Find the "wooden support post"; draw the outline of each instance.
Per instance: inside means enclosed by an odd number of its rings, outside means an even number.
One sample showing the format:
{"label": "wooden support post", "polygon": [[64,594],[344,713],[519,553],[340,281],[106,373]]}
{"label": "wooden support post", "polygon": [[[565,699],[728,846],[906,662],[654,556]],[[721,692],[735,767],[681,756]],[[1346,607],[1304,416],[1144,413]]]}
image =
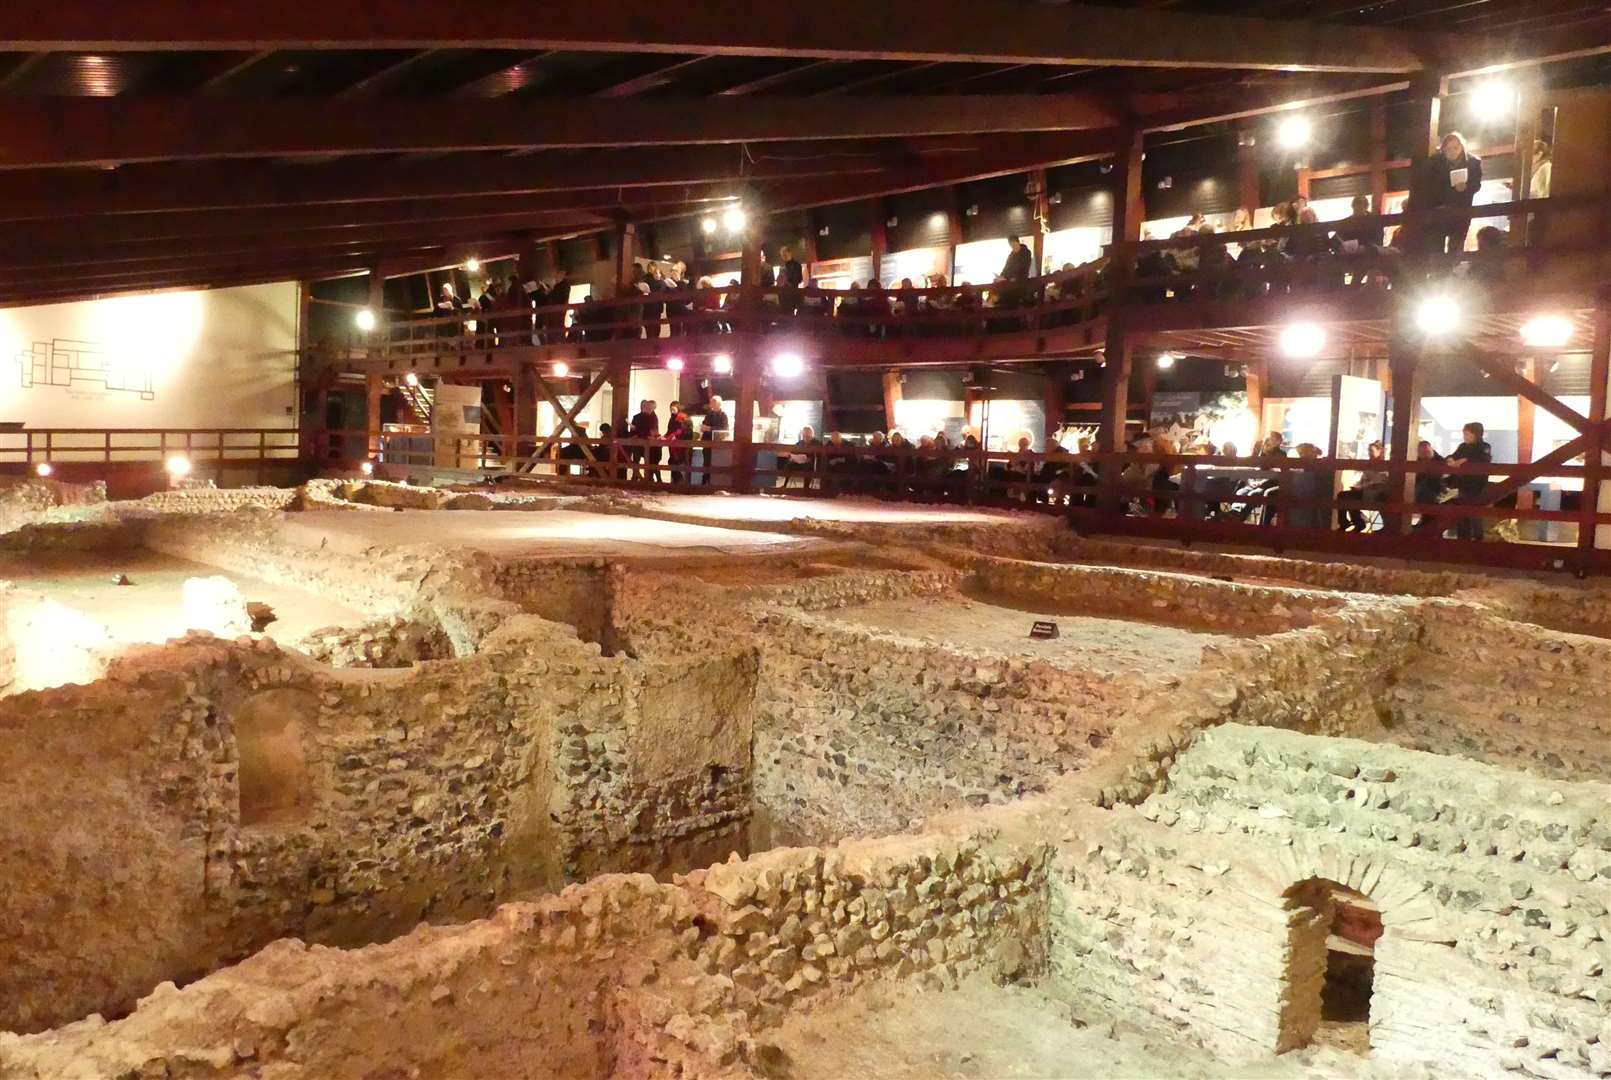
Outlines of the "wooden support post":
{"label": "wooden support post", "polygon": [[1386,212],[1386,196],[1389,189],[1387,164],[1388,158],[1388,135],[1386,105],[1378,101],[1371,106],[1370,115],[1371,211],[1378,215]]}
{"label": "wooden support post", "polygon": [[[1129,390],[1133,361],[1133,346],[1119,319],[1110,316],[1103,371],[1101,426],[1098,435],[1098,447],[1101,452],[1117,453],[1126,450],[1126,428],[1129,404]],[[1104,490],[1101,500],[1102,509],[1109,514],[1120,513],[1123,503],[1115,491],[1122,469],[1118,462],[1105,461],[1101,463],[1100,472]]]}
{"label": "wooden support post", "polygon": [[752,230],[746,234],[741,251],[741,299],[739,333],[734,335],[736,347],[733,353],[736,400],[733,404],[731,449],[725,456],[732,462],[733,470],[724,478],[733,491],[748,493],[754,490],[755,453],[753,444],[755,407],[760,383],[759,327],[761,263],[760,237]]}
{"label": "wooden support post", "polygon": [[370,372],[365,375],[366,389],[366,435],[365,458],[373,459],[379,454],[382,434],[381,417],[382,400],[385,390],[382,376],[376,372]]}
{"label": "wooden support post", "polygon": [[531,363],[517,364],[512,384],[515,397],[513,413],[514,423],[513,438],[511,442],[511,465],[522,457],[523,444],[536,437],[537,398],[532,382],[533,374]]}
{"label": "wooden support post", "polygon": [[1579,531],[1580,550],[1611,549],[1611,526],[1597,526],[1592,515],[1601,511],[1611,511],[1611,482],[1604,482],[1611,467],[1611,441],[1606,430],[1608,392],[1611,392],[1611,293],[1603,289],[1597,299],[1594,340],[1590,366],[1590,398],[1588,416],[1591,426],[1585,457],[1586,464]]}
{"label": "wooden support post", "polygon": [[869,207],[870,219],[869,225],[870,243],[870,255],[872,263],[872,277],[887,285],[882,280],[882,262],[887,253],[886,203],[883,198],[870,199]]}
{"label": "wooden support post", "polygon": [[1031,182],[1035,190],[1032,203],[1032,216],[1036,226],[1032,239],[1033,274],[1037,276],[1046,273],[1045,262],[1045,239],[1049,229],[1050,205],[1046,188],[1047,182],[1047,172],[1045,168],[1039,168],[1030,171]]}
{"label": "wooden support post", "polygon": [[384,294],[385,278],[379,266],[369,268],[368,279],[367,306],[374,316],[378,325],[383,325],[385,321],[385,311]]}
{"label": "wooden support post", "polygon": [[1046,433],[1048,440],[1063,427],[1066,417],[1067,392],[1072,373],[1072,364],[1067,362],[1059,362],[1052,365],[1044,377],[1043,388],[1043,403]]}
{"label": "wooden support post", "polygon": [[890,370],[884,372],[882,376],[885,420],[884,428],[886,431],[893,430],[896,426],[897,405],[902,400],[904,375],[899,371]]}
{"label": "wooden support post", "polygon": [[[1517,394],[1518,431],[1516,461],[1520,464],[1530,464],[1534,457],[1536,405],[1528,396]],[[1521,376],[1529,382],[1537,383],[1538,364],[1535,357],[1527,357],[1524,361]],[[1533,490],[1528,487],[1520,490],[1517,496],[1517,506],[1521,509],[1531,508],[1533,504]]]}
{"label": "wooden support post", "polygon": [[1115,243],[1140,240],[1145,213],[1142,186],[1142,171],[1145,139],[1140,131],[1129,132],[1126,149],[1115,157],[1113,173],[1114,192],[1113,237]]}
{"label": "wooden support post", "polygon": [[614,275],[615,295],[620,296],[631,282],[637,254],[637,235],[636,226],[629,222],[618,223],[615,232],[615,252]]}
{"label": "wooden support post", "polygon": [[1257,444],[1264,438],[1264,401],[1268,384],[1268,359],[1262,355],[1246,364],[1245,383],[1248,409],[1253,418],[1254,446],[1237,448],[1246,456],[1256,456]]}
{"label": "wooden support post", "polygon": [[[1387,458],[1397,462],[1411,462],[1415,460],[1420,402],[1416,374],[1420,356],[1420,347],[1404,337],[1402,331],[1396,328],[1389,342],[1389,360],[1393,397],[1392,425]],[[1408,533],[1412,524],[1412,515],[1395,513],[1385,516],[1385,532],[1391,535],[1403,535]],[[1406,473],[1388,501],[1396,503],[1410,503],[1414,500],[1415,475]]]}
{"label": "wooden support post", "polygon": [[1248,211],[1250,218],[1262,204],[1261,177],[1259,154],[1256,135],[1250,130],[1239,134],[1237,153],[1238,185],[1238,206]]}
{"label": "wooden support post", "polygon": [[[628,437],[629,416],[633,415],[630,384],[631,365],[629,360],[613,360],[608,366],[608,381],[611,394],[610,413],[613,440]],[[612,480],[625,480],[625,454],[622,450],[612,446],[605,449],[611,466],[608,474]]]}

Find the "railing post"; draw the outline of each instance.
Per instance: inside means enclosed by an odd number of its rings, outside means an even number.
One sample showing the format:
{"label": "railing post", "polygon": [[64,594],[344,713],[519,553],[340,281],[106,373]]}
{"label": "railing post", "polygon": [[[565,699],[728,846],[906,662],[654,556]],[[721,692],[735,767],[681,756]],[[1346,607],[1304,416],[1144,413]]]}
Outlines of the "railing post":
{"label": "railing post", "polygon": [[[1389,341],[1389,367],[1392,397],[1392,425],[1387,457],[1390,461],[1405,463],[1414,462],[1420,403],[1416,375],[1419,359],[1419,347],[1407,338],[1406,329],[1396,320]],[[1393,496],[1389,502],[1408,504],[1414,502],[1416,473],[1402,472],[1392,488]],[[1408,535],[1413,521],[1413,513],[1407,511],[1384,514],[1384,533],[1391,535]]]}

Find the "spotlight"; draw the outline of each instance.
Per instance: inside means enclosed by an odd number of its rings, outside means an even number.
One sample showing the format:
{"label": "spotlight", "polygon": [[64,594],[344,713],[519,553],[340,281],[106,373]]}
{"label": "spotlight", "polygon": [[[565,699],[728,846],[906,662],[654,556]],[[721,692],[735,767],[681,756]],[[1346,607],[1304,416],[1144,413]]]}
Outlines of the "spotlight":
{"label": "spotlight", "polygon": [[1283,354],[1291,358],[1308,359],[1318,356],[1325,347],[1327,340],[1326,330],[1315,323],[1301,322],[1288,325],[1280,332],[1279,343]]}
{"label": "spotlight", "polygon": [[374,462],[366,460],[360,464],[360,471],[363,476],[372,476],[374,472]]}
{"label": "spotlight", "polygon": [[804,370],[804,361],[798,354],[790,352],[783,352],[773,357],[771,364],[772,373],[779,378],[790,379],[799,376]]}
{"label": "spotlight", "polygon": [[718,227],[718,223],[714,217],[706,217],[701,220],[701,228],[703,233],[707,235],[714,234]]}
{"label": "spotlight", "polygon": [[361,331],[366,333],[372,331],[376,324],[376,316],[370,308],[364,308],[355,313],[354,320],[356,327]]}
{"label": "spotlight", "polygon": [[1521,339],[1525,345],[1536,348],[1562,348],[1569,343],[1573,335],[1573,327],[1570,319],[1560,314],[1541,314],[1533,317],[1523,324],[1520,330]]}
{"label": "spotlight", "polygon": [[665,368],[669,371],[676,373],[682,372],[685,366],[684,361],[681,357],[673,356],[665,359]]}
{"label": "spotlight", "polygon": [[464,263],[464,269],[470,273],[475,273],[479,272],[481,268],[481,264],[478,258],[472,257]]}
{"label": "spotlight", "polygon": [[172,455],[165,461],[165,469],[171,478],[178,479],[189,475],[192,469],[192,465],[188,458],[181,455]]}
{"label": "spotlight", "polygon": [[1515,109],[1517,97],[1516,91],[1512,85],[1501,80],[1496,80],[1477,84],[1471,92],[1470,107],[1476,118],[1483,121],[1498,120],[1510,115]]}
{"label": "spotlight", "polygon": [[555,361],[552,366],[552,375],[557,378],[566,378],[569,374],[569,368],[567,363],[563,361]]}
{"label": "spotlight", "polygon": [[733,360],[730,354],[722,353],[717,355],[713,358],[712,365],[712,369],[715,374],[730,374],[733,369]]}
{"label": "spotlight", "polygon": [[51,476],[53,472],[53,466],[48,462],[41,462],[35,466],[35,474],[41,478],[47,478]]}
{"label": "spotlight", "polygon": [[1462,313],[1459,305],[1452,297],[1445,295],[1436,295],[1422,299],[1415,312],[1415,326],[1425,335],[1429,337],[1445,336],[1451,334],[1459,327]]}
{"label": "spotlight", "polygon": [[733,206],[725,211],[722,217],[722,224],[729,233],[740,233],[745,229],[747,222],[747,215],[741,206]]}
{"label": "spotlight", "polygon": [[1312,124],[1309,119],[1301,115],[1289,115],[1278,122],[1276,134],[1278,143],[1284,148],[1290,150],[1297,150],[1307,145],[1312,137]]}
{"label": "spotlight", "polygon": [[404,375],[404,381],[407,386],[412,387],[417,387],[419,383],[418,375],[413,372],[409,372]]}
{"label": "spotlight", "polygon": [[1177,360],[1177,356],[1172,353],[1166,352],[1158,355],[1156,362],[1156,366],[1161,370],[1167,370],[1173,367]]}

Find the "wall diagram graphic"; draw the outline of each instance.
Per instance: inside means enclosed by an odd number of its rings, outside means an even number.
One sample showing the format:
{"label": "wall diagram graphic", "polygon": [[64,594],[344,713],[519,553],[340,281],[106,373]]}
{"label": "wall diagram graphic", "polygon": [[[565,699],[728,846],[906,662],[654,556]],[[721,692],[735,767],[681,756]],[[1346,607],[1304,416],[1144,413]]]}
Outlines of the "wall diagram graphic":
{"label": "wall diagram graphic", "polygon": [[34,342],[31,348],[18,353],[17,358],[22,388],[49,386],[70,389],[79,386],[98,387],[106,391],[133,394],[143,401],[154,401],[155,395],[149,367],[141,361],[110,355],[101,343],[61,339],[48,342]]}

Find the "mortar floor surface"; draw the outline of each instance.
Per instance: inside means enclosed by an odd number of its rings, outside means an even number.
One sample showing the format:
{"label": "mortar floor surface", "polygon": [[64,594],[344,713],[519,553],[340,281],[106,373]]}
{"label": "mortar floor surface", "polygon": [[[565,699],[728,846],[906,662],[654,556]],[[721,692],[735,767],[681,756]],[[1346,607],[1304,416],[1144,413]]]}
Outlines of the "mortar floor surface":
{"label": "mortar floor surface", "polygon": [[387,513],[318,510],[289,515],[280,527],[286,539],[315,549],[325,547],[355,555],[375,546],[422,544],[479,551],[498,557],[656,557],[685,558],[702,554],[757,555],[811,550],[828,546],[822,542],[773,533],[737,530],[622,515],[564,510],[543,511],[401,510]]}
{"label": "mortar floor surface", "polygon": [[1309,1047],[1276,1057],[1238,1061],[1222,1061],[1207,1049],[1093,1014],[1085,1015],[1039,990],[968,980],[955,990],[929,991],[876,986],[838,1003],[790,1019],[757,1039],[775,1048],[759,1070],[771,1080],[1166,1080],[1429,1080],[1434,1074],[1422,1068],[1394,1068],[1328,1047]]}
{"label": "mortar floor surface", "polygon": [[[1145,670],[1162,673],[1184,673],[1200,666],[1203,646],[1235,640],[1229,636],[1147,622],[1065,614],[1043,615],[1013,607],[999,606],[959,596],[918,596],[842,609],[830,614],[839,621],[937,644],[1037,659],[1107,671]],[[1049,639],[1030,639],[1031,625],[1039,619],[1056,622],[1060,636]]]}
{"label": "mortar floor surface", "polygon": [[[277,618],[265,628],[266,636],[288,642],[319,629],[335,625],[357,625],[366,621],[366,615],[317,593],[261,581],[246,574],[141,549],[122,552],[44,552],[0,559],[0,581],[11,581],[20,591],[44,595],[104,626],[113,641],[124,644],[157,643],[183,635],[187,629],[182,598],[186,578],[222,576],[235,584],[246,601],[268,604]],[[126,574],[133,584],[124,586],[113,583],[118,574]]]}

